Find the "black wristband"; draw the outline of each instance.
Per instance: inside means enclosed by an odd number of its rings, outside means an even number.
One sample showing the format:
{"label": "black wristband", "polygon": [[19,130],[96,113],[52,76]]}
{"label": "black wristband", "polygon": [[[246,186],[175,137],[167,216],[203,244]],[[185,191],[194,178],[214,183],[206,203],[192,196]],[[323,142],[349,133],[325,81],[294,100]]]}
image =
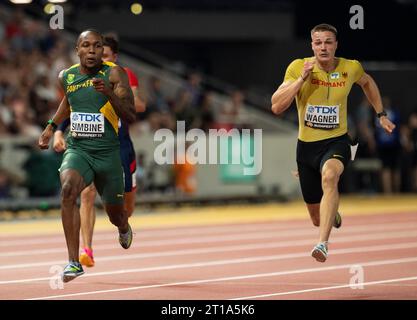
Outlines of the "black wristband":
{"label": "black wristband", "polygon": [[377,117],[380,118],[383,116],[387,116],[387,113],[384,111],[377,113]]}
{"label": "black wristband", "polygon": [[55,131],[57,129],[57,125],[56,124],[53,120],[54,119],[50,119],[47,121],[47,125],[51,125],[53,127],[53,131]]}

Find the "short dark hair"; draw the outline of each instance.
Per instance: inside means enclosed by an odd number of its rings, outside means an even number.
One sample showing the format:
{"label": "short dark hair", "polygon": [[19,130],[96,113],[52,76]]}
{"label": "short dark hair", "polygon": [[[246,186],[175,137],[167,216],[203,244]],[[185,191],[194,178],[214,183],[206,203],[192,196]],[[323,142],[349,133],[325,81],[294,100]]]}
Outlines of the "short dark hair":
{"label": "short dark hair", "polygon": [[316,25],[311,31],[311,35],[315,32],[323,31],[327,31],[331,32],[335,35],[336,41],[337,39],[337,29],[333,26],[329,24],[325,23],[321,23],[323,24]]}
{"label": "short dark hair", "polygon": [[104,40],[103,45],[106,46],[110,47],[110,48],[114,54],[118,54],[119,50],[119,44],[115,37],[109,35],[105,35],[107,36],[104,36]]}
{"label": "short dark hair", "polygon": [[104,41],[103,35],[97,30],[95,29],[89,28],[91,29],[87,29],[83,31],[79,34],[79,36],[77,40],[77,45],[78,45],[81,39],[81,35],[88,32],[94,33],[101,37],[102,41]]}

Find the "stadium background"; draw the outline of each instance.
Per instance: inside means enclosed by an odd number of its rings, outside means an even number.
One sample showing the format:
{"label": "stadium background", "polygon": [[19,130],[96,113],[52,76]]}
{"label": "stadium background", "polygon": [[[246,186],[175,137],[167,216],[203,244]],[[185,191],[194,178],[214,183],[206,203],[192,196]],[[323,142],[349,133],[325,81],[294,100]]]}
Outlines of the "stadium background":
{"label": "stadium background", "polygon": [[[360,1],[218,0],[143,0],[140,15],[130,12],[133,1],[71,0],[58,4],[64,8],[64,29],[53,30],[49,27],[52,16],[46,0],[32,0],[30,4],[17,5],[8,0],[0,0],[0,300],[21,299],[135,299],[134,310],[149,311],[161,317],[161,301],[154,304],[148,300],[291,299],[348,300],[385,299],[417,299],[417,208],[415,168],[417,161],[417,104],[414,96],[417,85],[417,51],[414,40],[417,21],[417,0]],[[137,177],[139,184],[136,210],[130,220],[135,236],[131,249],[123,250],[117,242],[117,232],[104,213],[99,199],[93,242],[96,265],[78,279],[65,286],[59,287],[59,273],[68,260],[60,215],[58,169],[62,156],[52,150],[40,152],[36,142],[46,122],[54,113],[62,94],[56,87],[58,71],[77,62],[74,49],[77,36],[85,27],[116,35],[120,41],[120,64],[131,68],[139,77],[141,92],[147,102],[147,112],[139,115],[131,130],[139,163]],[[390,111],[400,115],[394,140],[398,148],[395,155],[398,187],[393,194],[382,182],[380,144],[385,136],[376,131],[374,111],[364,101],[360,88],[353,87],[348,104],[350,134],[360,142],[357,159],[347,170],[341,185],[342,228],[332,231],[328,262],[319,265],[311,256],[311,248],[317,242],[318,229],[313,227],[300,195],[298,180],[294,177],[297,122],[294,105],[284,116],[274,116],[270,110],[270,96],[282,81],[286,67],[293,59],[311,55],[309,29],[321,22],[333,23],[339,31],[338,55],[359,60],[378,83]],[[175,129],[175,120],[185,120],[188,128],[262,129],[262,171],[258,177],[242,176],[242,166],[224,165],[184,166],[196,186],[184,192],[175,178],[180,172],[171,165],[157,165],[153,159],[155,146],[154,135],[159,128]],[[361,5],[364,11],[364,30],[351,30],[349,22],[353,15],[349,12],[352,5]],[[404,303],[397,309],[385,301],[372,309],[383,312],[404,310]],[[113,304],[106,301],[99,309],[110,313]],[[260,304],[256,309],[256,318],[265,318]],[[236,145],[228,144],[225,149],[234,153]],[[271,305],[272,310],[283,310],[282,305]],[[309,309],[292,307],[292,312]],[[356,306],[345,311],[358,312]],[[26,308],[14,308],[14,314]],[[249,146],[250,139],[241,142]]]}
{"label": "stadium background", "polygon": [[[161,204],[255,202],[295,200],[300,199],[299,183],[292,173],[295,169],[296,115],[294,106],[284,116],[276,117],[270,111],[270,96],[281,82],[287,65],[295,58],[311,55],[309,31],[316,23],[327,22],[335,25],[339,32],[339,56],[357,59],[376,80],[384,97],[388,97],[393,108],[400,114],[398,166],[397,170],[401,179],[396,193],[412,193],[416,191],[414,175],[416,152],[414,112],[417,108],[414,95],[417,84],[417,50],[410,37],[411,30],[416,30],[417,1],[385,1],[376,3],[341,1],[335,6],[330,2],[282,1],[224,1],[150,0],[140,2],[142,11],[136,15],[131,12],[132,1],[90,1],[70,0],[60,4],[64,9],[64,30],[51,30],[48,25],[52,15],[45,12],[46,1],[33,1],[29,4],[19,5],[3,0],[0,7],[0,210],[8,217],[24,210],[45,210],[59,207],[59,181],[57,171],[61,157],[52,150],[41,152],[36,148],[36,142],[44,124],[55,111],[61,96],[55,84],[59,70],[76,62],[73,46],[79,32],[89,27],[117,35],[120,41],[120,64],[129,66],[139,77],[141,91],[147,102],[147,112],[139,115],[131,131],[138,158],[138,208]],[[154,142],[154,132],[160,128],[175,128],[175,120],[186,120],[186,128],[237,128],[262,129],[262,171],[259,176],[249,177],[242,175],[242,167],[229,165],[195,165],[196,189],[185,193],[176,186],[174,168],[169,165],[157,165],[153,159],[153,152],[158,142]],[[359,157],[347,171],[341,185],[341,192],[372,197],[385,193],[381,178],[381,164],[374,136],[375,123],[372,109],[364,103],[362,90],[353,87],[349,102],[350,134],[360,141]],[[364,30],[351,30],[349,22],[353,14],[348,11],[354,3],[363,6],[365,26]]]}

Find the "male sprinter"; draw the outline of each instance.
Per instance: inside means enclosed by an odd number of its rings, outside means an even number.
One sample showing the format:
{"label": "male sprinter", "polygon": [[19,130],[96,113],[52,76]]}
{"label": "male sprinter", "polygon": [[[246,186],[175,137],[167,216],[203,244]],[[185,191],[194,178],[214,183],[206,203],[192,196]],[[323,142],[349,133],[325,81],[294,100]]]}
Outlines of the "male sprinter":
{"label": "male sprinter", "polygon": [[[136,157],[134,148],[128,130],[128,124],[124,121],[119,121],[119,128],[120,153],[125,177],[124,186],[124,204],[129,218],[134,211],[136,200],[136,182],[135,178],[136,164]],[[82,191],[81,196],[80,214],[81,218],[81,232],[83,243],[83,251],[79,258],[81,264],[88,267],[93,267],[95,263],[93,254],[92,241],[96,215],[94,206],[96,194],[96,189],[93,183]],[[102,61],[116,63],[119,50],[119,43],[114,37],[108,36],[104,36],[103,48],[104,46]],[[129,83],[133,93],[136,112],[144,112],[146,107],[144,101],[141,97],[139,91],[139,83],[135,74],[129,69],[125,67],[124,69],[128,75]],[[63,152],[66,148],[64,133],[69,123],[69,119],[60,124],[54,134],[54,138],[53,147],[56,152]]]}
{"label": "male sprinter", "polygon": [[299,133],[297,147],[297,163],[301,188],[304,200],[314,225],[320,227],[319,241],[312,251],[312,255],[318,262],[325,262],[328,254],[328,242],[332,226],[341,227],[341,217],[338,212],[339,200],[338,183],[344,169],[351,159],[350,140],[347,133],[347,98],[353,84],[359,84],[374,109],[382,127],[386,132],[391,133],[395,127],[384,111],[378,87],[372,77],[365,73],[359,61],[334,56],[338,45],[336,28],[327,24],[316,25],[311,31],[313,57],[295,60],[288,66],[283,82],[272,96],[271,101],[273,114],[279,114],[288,109],[295,97],[298,111],[299,123]]}
{"label": "male sprinter", "polygon": [[128,222],[127,212],[124,208],[123,193],[123,171],[120,155],[119,130],[118,125],[119,117],[127,122],[133,122],[135,118],[134,98],[125,71],[120,67],[112,63],[102,61],[103,49],[103,36],[95,30],[86,30],[79,35],[76,48],[80,63],[62,71],[59,76],[59,81],[66,95],[53,118],[49,120],[47,126],[39,138],[39,148],[47,149],[54,130],[65,119],[70,118],[71,123],[70,136],[68,140],[68,147],[64,154],[60,170],[60,176],[62,188],[61,195],[61,205],[62,221],[68,249],[69,261],[62,274],[62,278],[64,282],[70,281],[84,273],[82,266],[79,262],[79,247],[80,217],[76,201],[83,189],[94,182],[111,222],[118,227],[120,244],[125,249],[129,248],[132,242],[132,230]]}

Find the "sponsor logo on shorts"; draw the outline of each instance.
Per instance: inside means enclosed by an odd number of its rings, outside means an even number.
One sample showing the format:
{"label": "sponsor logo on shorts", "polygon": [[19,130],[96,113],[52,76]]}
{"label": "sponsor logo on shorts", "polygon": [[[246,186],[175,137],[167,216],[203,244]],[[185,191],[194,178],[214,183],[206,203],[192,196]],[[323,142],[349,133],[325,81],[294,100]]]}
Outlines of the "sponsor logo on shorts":
{"label": "sponsor logo on shorts", "polygon": [[123,194],[117,194],[116,196],[118,197],[122,197],[123,199]]}

